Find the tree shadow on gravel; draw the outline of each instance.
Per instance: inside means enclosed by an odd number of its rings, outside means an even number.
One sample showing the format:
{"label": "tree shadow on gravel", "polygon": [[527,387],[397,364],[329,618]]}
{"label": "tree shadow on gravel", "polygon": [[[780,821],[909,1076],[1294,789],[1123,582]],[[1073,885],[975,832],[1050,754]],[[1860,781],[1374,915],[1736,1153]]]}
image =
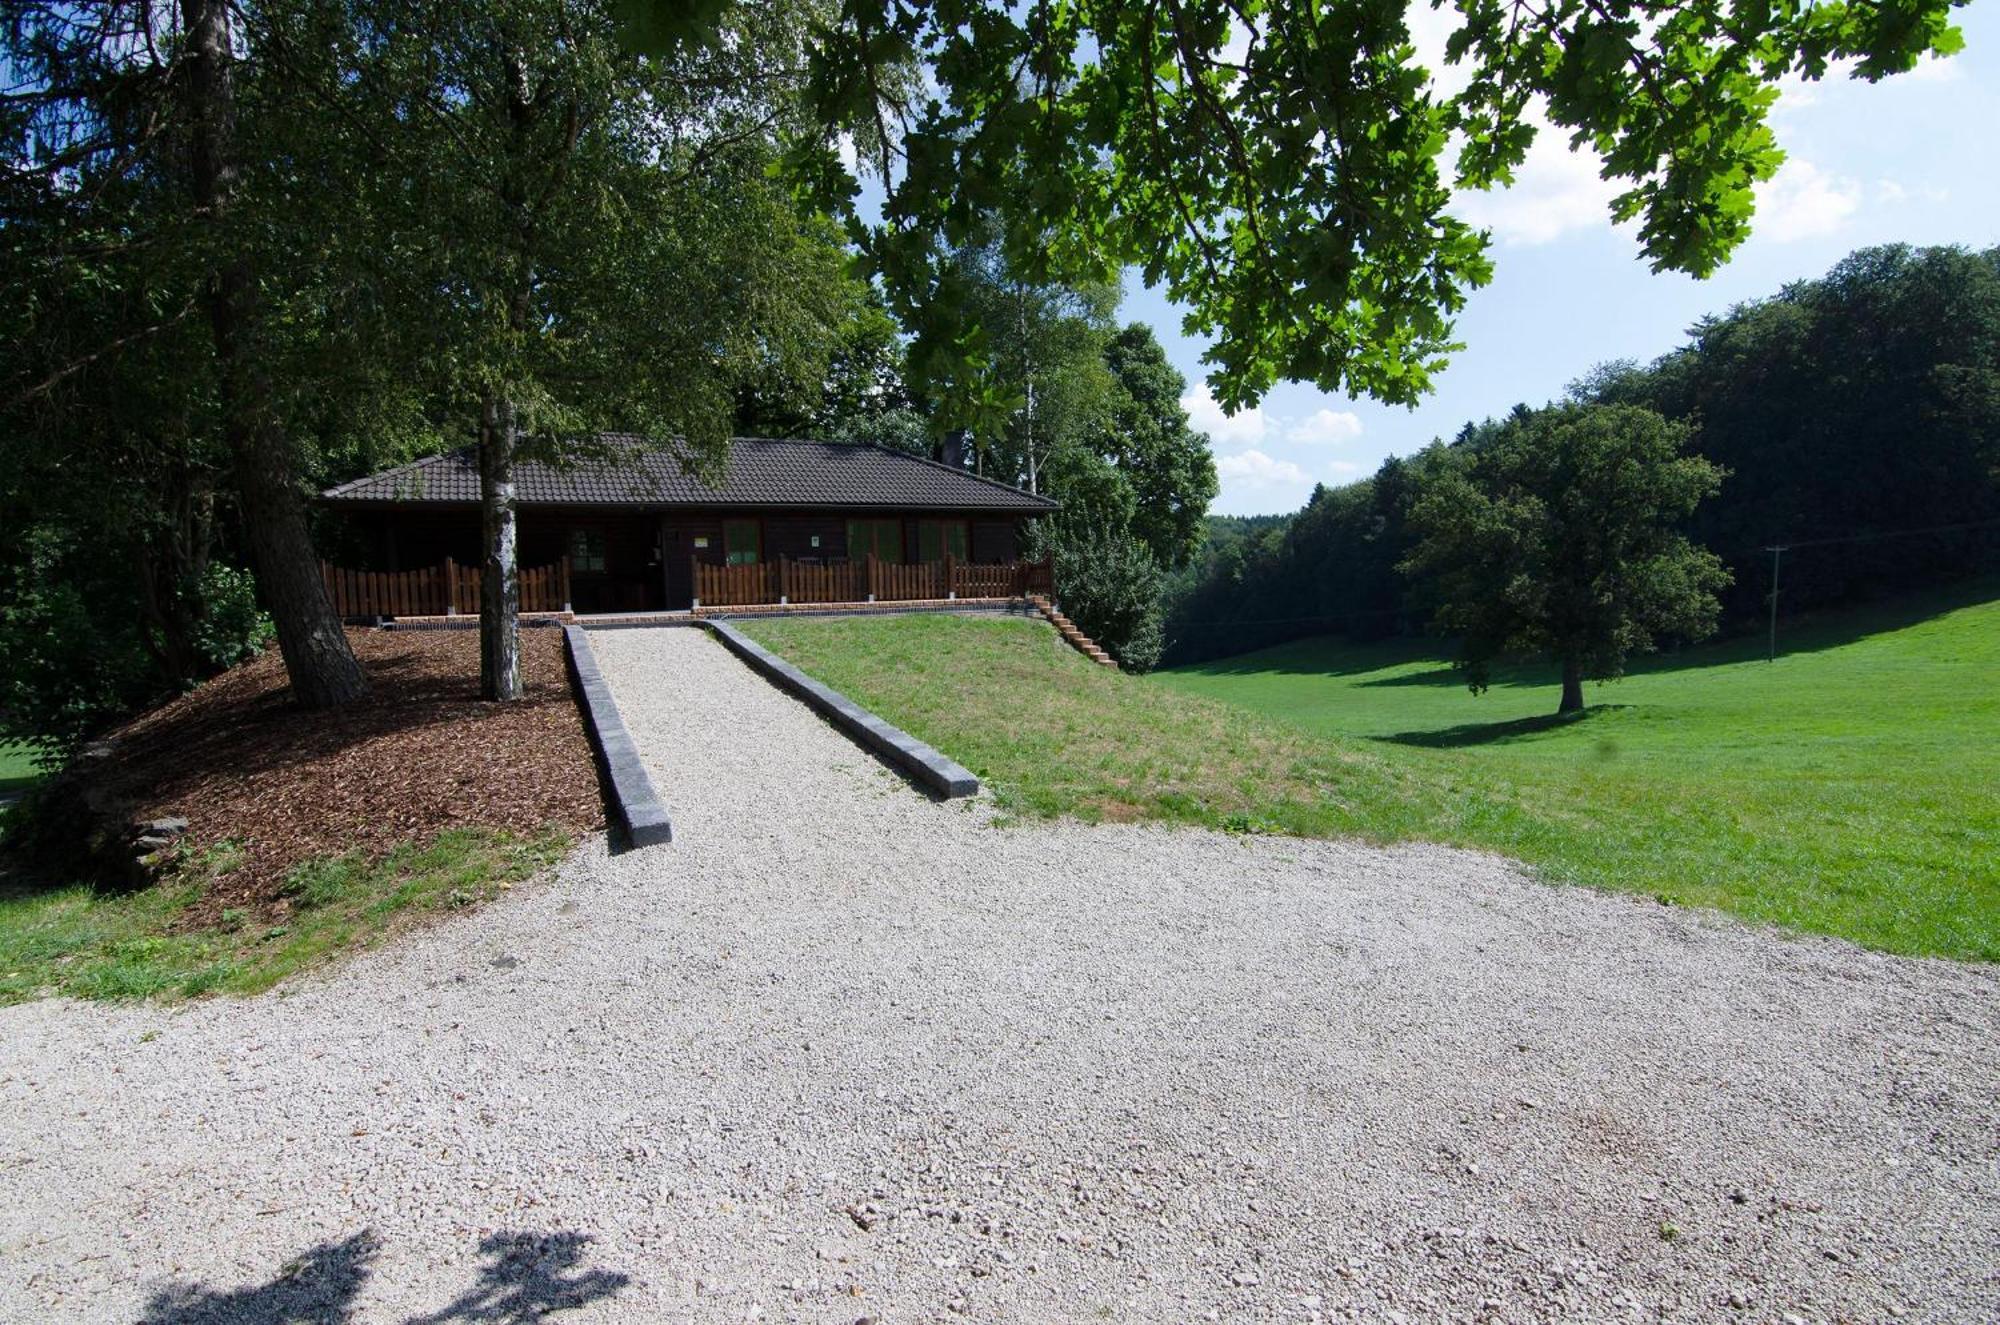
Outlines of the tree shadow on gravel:
{"label": "tree shadow on gravel", "polygon": [[[341,1241],[320,1243],[287,1264],[267,1284],[224,1291],[197,1284],[175,1284],[153,1295],[136,1325],[339,1325],[352,1319],[357,1296],[383,1243],[370,1229]],[[618,1294],[630,1283],[629,1275],[604,1269],[578,1272],[592,1238],[582,1233],[499,1232],[485,1237],[479,1245],[486,1262],[474,1284],[438,1311],[409,1316],[404,1325],[449,1325],[453,1322],[523,1325]]]}

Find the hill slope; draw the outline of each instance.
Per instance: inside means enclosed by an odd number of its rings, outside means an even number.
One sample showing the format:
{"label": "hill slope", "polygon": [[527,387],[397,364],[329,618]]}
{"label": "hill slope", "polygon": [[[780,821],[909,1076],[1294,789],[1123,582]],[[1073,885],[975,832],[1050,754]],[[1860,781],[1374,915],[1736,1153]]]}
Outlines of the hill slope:
{"label": "hill slope", "polygon": [[1764,662],[1762,640],[1735,641],[1650,661],[1621,683],[1589,687],[1591,710],[1579,720],[1553,721],[1554,678],[1539,668],[1501,673],[1489,694],[1472,697],[1434,648],[1311,640],[1144,679],[1093,670],[1032,623],[948,618],[758,622],[750,630],[816,674],[974,768],[1012,810],[1396,840],[1416,838],[1498,850],[1534,865],[1549,879],[1639,892],[1907,952],[2000,960],[2000,686],[2000,587],[1989,583],[1963,592],[1787,629],[1777,663]]}

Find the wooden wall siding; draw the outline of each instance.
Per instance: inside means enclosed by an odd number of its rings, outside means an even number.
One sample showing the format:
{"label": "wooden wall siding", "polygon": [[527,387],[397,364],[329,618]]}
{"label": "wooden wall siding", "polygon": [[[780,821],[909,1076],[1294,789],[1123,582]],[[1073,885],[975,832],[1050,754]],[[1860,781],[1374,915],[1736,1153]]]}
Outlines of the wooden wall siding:
{"label": "wooden wall siding", "polygon": [[969,532],[970,560],[980,563],[1012,563],[1020,558],[1018,527],[1014,521],[972,521]]}
{"label": "wooden wall siding", "polygon": [[[321,562],[322,575],[339,616],[346,618],[389,617],[458,614],[476,615],[480,610],[481,568],[447,559],[439,565],[397,572],[353,570]],[[519,571],[520,607],[523,612],[559,612],[569,608],[572,584],[567,557],[551,564]]]}
{"label": "wooden wall siding", "polygon": [[987,565],[959,562],[953,558],[927,563],[888,563],[870,556],[862,561],[836,565],[801,564],[788,558],[752,565],[713,565],[695,555],[690,567],[695,599],[702,607],[746,606],[781,603],[845,603],[940,600],[948,598],[1000,598],[1052,592],[1052,567],[1048,561]]}
{"label": "wooden wall siding", "polygon": [[[693,564],[725,565],[724,518],[759,521],[763,562],[821,563],[834,569],[864,561],[851,555],[846,534],[850,518],[894,519],[902,530],[905,559],[919,557],[919,524],[923,518],[963,520],[967,526],[969,562],[1012,565],[1019,557],[1018,523],[1014,518],[897,512],[686,509],[636,510],[584,507],[533,506],[520,509],[519,558],[524,566],[552,566],[569,553],[571,531],[587,528],[604,536],[607,569],[602,574],[575,572],[569,600],[578,612],[613,612],[686,608],[694,597]],[[327,530],[327,559],[340,564],[406,574],[434,570],[449,559],[461,566],[476,565],[482,556],[479,515],[474,509],[415,506],[336,513]],[[785,594],[796,601],[865,601],[866,593],[808,586],[801,580],[801,595]],[[775,588],[729,590],[760,595],[744,602],[777,602]],[[695,538],[705,538],[709,546],[696,550]]]}

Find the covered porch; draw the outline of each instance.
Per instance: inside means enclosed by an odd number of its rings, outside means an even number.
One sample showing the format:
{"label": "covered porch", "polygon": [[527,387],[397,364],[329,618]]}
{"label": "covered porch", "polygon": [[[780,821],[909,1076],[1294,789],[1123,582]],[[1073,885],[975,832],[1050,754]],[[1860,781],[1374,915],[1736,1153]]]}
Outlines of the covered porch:
{"label": "covered porch", "polygon": [[[629,510],[598,507],[523,506],[518,513],[518,558],[523,569],[524,609],[592,614],[680,610],[696,606],[1003,597],[1040,590],[1047,573],[1019,560],[1018,519],[984,512]],[[481,541],[477,510],[390,508],[348,512],[344,544],[326,573],[342,616],[408,615],[419,602],[427,615],[476,610]]]}

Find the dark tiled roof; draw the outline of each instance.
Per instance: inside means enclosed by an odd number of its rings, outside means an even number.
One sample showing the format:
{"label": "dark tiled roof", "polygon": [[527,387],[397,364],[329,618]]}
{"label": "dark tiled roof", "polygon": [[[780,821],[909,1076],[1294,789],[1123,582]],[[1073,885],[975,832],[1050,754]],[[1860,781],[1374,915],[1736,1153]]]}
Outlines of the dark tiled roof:
{"label": "dark tiled roof", "polygon": [[[558,466],[528,460],[515,465],[517,500],[523,505],[678,507],[708,506],[986,510],[1033,514],[1057,509],[1058,503],[952,467],[878,446],[739,438],[731,441],[725,478],[714,488],[685,473],[676,454],[647,447],[639,439],[605,438],[613,456]],[[468,447],[327,488],[322,497],[339,502],[466,504],[479,500],[479,479],[475,452]]]}

